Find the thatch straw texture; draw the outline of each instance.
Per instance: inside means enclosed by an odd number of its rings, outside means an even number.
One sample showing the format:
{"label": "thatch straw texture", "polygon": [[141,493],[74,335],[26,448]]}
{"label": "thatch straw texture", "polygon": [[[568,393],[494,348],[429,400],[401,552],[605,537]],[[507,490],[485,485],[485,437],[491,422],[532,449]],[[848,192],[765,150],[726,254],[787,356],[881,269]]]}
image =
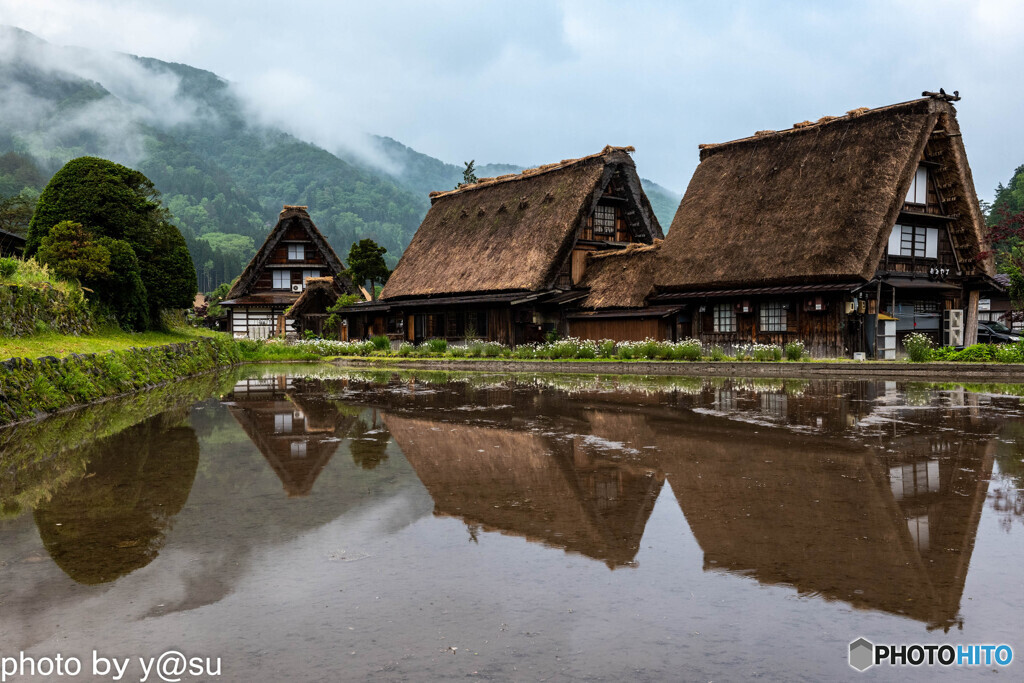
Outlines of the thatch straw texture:
{"label": "thatch straw texture", "polygon": [[935,128],[945,132],[931,142],[943,147],[943,163],[952,166],[959,185],[947,210],[959,216],[949,227],[961,246],[967,272],[991,272],[991,261],[972,261],[985,246],[984,227],[952,104],[928,98],[871,110],[856,109],[841,117],[822,117],[817,122],[774,133],[761,132],[752,137],[727,143],[701,146],[701,158],[662,247],[656,252],[595,260],[584,283],[592,289],[587,307],[641,306],[644,296],[655,288],[663,290],[868,279],[874,275],[928,139]]}
{"label": "thatch straw texture", "polygon": [[576,231],[593,209],[602,190],[615,172],[622,169],[635,198],[658,237],[661,231],[640,185],[628,148],[606,147],[601,153],[479,182],[450,192],[432,194],[432,206],[382,292],[382,299],[417,296],[546,289],[553,281],[573,245]]}

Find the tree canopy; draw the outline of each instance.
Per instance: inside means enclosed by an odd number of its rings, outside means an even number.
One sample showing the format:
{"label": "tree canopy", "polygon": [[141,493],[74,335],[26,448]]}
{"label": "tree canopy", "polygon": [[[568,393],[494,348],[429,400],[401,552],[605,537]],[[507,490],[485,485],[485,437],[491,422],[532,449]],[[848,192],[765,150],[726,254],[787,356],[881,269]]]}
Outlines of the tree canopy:
{"label": "tree canopy", "polygon": [[[185,241],[179,230],[169,221],[170,215],[159,203],[159,193],[149,179],[138,171],[97,157],[81,157],[68,162],[55,174],[41,194],[28,231],[26,255],[34,255],[56,226],[65,220],[79,223],[98,242],[102,239],[117,241],[118,258],[124,266],[136,262],[148,310],[142,315],[138,311],[118,310],[118,319],[136,329],[147,318],[149,324],[159,324],[161,309],[184,308],[191,305],[197,286],[195,269]],[[131,273],[123,273],[131,290],[128,295],[133,302],[139,293]],[[105,303],[113,304],[113,298],[120,299],[124,293],[108,287],[102,289],[107,295]]]}
{"label": "tree canopy", "polygon": [[390,275],[383,256],[388,250],[377,244],[371,239],[364,239],[352,244],[347,259],[349,271],[353,280],[358,286],[370,280],[370,291],[372,296],[374,282],[384,283]]}

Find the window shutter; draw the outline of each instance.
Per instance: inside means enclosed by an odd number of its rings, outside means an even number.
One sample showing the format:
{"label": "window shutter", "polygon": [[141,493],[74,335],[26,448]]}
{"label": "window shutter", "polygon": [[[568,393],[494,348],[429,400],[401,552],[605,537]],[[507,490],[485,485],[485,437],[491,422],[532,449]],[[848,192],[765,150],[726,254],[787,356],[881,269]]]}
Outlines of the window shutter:
{"label": "window shutter", "polygon": [[926,237],[925,258],[937,258],[938,240],[938,228],[927,228],[926,233]]}
{"label": "window shutter", "polygon": [[888,247],[888,255],[900,256],[902,232],[901,226],[897,224],[893,228],[890,235]]}

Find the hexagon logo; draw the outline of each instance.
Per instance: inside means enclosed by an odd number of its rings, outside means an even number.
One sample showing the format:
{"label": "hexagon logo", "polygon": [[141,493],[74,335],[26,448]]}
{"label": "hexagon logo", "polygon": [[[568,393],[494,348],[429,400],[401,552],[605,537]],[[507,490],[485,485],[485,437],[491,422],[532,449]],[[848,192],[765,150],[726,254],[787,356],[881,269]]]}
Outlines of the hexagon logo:
{"label": "hexagon logo", "polygon": [[849,644],[849,665],[858,671],[863,672],[874,664],[873,651],[874,647],[872,643],[861,637]]}

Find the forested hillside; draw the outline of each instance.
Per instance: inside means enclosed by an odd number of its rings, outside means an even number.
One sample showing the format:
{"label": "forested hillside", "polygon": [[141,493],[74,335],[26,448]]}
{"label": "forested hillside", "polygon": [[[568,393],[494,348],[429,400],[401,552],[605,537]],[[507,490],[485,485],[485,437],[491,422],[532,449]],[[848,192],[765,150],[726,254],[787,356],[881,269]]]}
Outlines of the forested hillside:
{"label": "forested hillside", "polygon": [[[140,170],[154,182],[186,240],[196,266],[200,289],[208,291],[237,275],[265,237],[283,204],[306,204],[313,219],[342,257],[354,241],[368,237],[387,248],[388,265],[394,266],[429,207],[428,192],[453,188],[462,178],[463,165],[442,162],[383,136],[370,140],[385,163],[375,165],[345,150],[328,151],[272,127],[255,124],[226,81],[208,71],[153,59],[56,46],[18,29],[0,26],[0,156],[0,228],[19,230],[41,188],[65,161],[84,154],[107,158]],[[680,197],[645,179],[644,184],[663,227],[667,229]],[[476,168],[480,178],[519,171],[522,166],[480,163]]]}

